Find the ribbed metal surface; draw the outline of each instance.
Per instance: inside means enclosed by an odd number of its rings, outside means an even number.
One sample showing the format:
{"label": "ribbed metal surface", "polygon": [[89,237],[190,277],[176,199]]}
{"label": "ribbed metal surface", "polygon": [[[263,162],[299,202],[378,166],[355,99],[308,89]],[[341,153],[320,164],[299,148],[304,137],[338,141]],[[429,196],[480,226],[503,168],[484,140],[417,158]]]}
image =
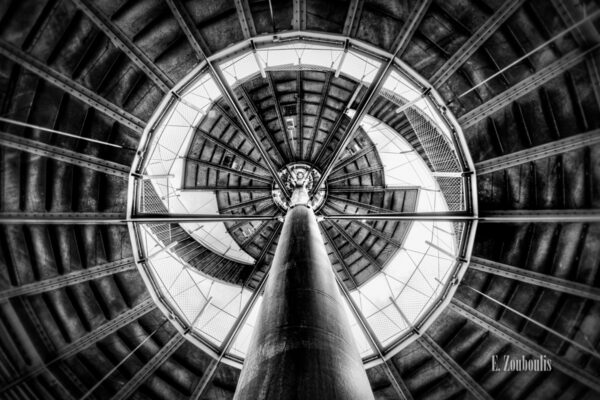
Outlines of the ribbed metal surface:
{"label": "ribbed metal surface", "polygon": [[[385,50],[403,44],[399,57],[427,80],[450,61],[460,48],[478,49],[448,76],[439,91],[453,113],[469,125],[464,136],[475,162],[483,166],[488,159],[510,160],[508,155],[561,141],[550,156],[514,163],[478,178],[479,206],[485,210],[597,210],[600,206],[599,145],[592,143],[576,148],[561,148],[567,137],[600,129],[599,89],[589,83],[597,79],[598,51],[579,56],[599,40],[597,31],[590,23],[550,45],[466,96],[457,96],[567,27],[565,23],[576,21],[598,8],[593,1],[575,5],[575,1],[525,2],[483,42],[472,37],[500,10],[501,2],[462,1],[355,1],[340,3],[306,0],[306,26],[308,31],[345,33]],[[164,1],[93,1],[102,23],[98,24],[69,1],[10,1],[0,2],[0,40],[36,60],[0,56],[0,115],[125,146],[120,151],[4,124],[2,131],[120,165],[131,165],[141,130],[161,100],[165,80],[152,79],[164,74],[172,83],[181,80],[197,63],[196,53]],[[474,269],[467,272],[456,297],[486,318],[484,324],[462,313],[446,310],[428,330],[431,339],[454,361],[451,368],[459,368],[492,397],[504,399],[596,398],[600,362],[467,288],[468,284],[589,347],[599,347],[597,302],[559,291]],[[31,343],[52,372],[27,379],[9,392],[9,398],[22,399],[80,397],[148,335],[164,317],[157,310],[125,320],[121,328],[65,360],[47,365],[64,347],[96,331],[141,302],[148,295],[137,271],[125,271],[45,293],[9,300],[14,313],[1,309],[0,376],[4,388],[37,365],[21,350]],[[82,166],[2,146],[0,153],[0,207],[3,212],[126,212],[126,181]],[[36,282],[133,256],[124,226],[45,226],[12,224],[0,226],[0,283],[2,289]],[[473,248],[476,256],[595,288],[599,288],[600,226],[595,221],[571,223],[523,223],[481,225]],[[208,47],[213,53],[256,33],[291,31],[295,12],[292,2],[273,2],[273,21],[267,2],[236,1],[183,2]],[[461,399],[468,395],[464,383],[453,375],[416,342],[401,351],[390,360],[413,399]],[[172,399],[189,398],[212,358],[186,342],[161,365],[144,382],[131,398]],[[563,367],[547,373],[491,373],[489,366],[493,354],[517,353],[537,348],[559,356]],[[97,390],[95,398],[109,398],[149,362],[176,332],[168,325]],[[203,393],[206,398],[231,399],[239,372],[221,362]],[[304,153],[316,158],[336,117],[325,106],[317,118],[325,128],[311,130],[308,116],[305,123]],[[377,398],[395,399],[400,397],[381,365],[367,371]],[[375,115],[413,142],[417,139],[392,106],[382,105]],[[351,85],[342,83],[337,94],[327,88],[328,101],[343,106],[352,94]],[[145,56],[129,57],[106,26],[115,25],[121,42]],[[406,24],[410,15],[422,17],[416,26]],[[237,198],[223,203],[224,208],[248,199]],[[146,75],[146,63],[152,63],[152,76]],[[306,71],[302,74],[324,74],[319,71]],[[262,255],[267,264],[272,254]]]}

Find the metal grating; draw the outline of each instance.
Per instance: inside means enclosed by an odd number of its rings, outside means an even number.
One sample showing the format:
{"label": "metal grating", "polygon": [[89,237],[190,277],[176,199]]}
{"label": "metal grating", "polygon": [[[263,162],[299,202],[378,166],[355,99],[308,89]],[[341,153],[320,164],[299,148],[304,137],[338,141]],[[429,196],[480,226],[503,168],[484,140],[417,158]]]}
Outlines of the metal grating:
{"label": "metal grating", "polygon": [[404,111],[406,116],[428,157],[434,172],[456,172],[461,170],[455,153],[450,142],[423,114],[411,107]]}
{"label": "metal grating", "polygon": [[463,177],[437,177],[436,179],[445,198],[450,211],[459,211],[464,210],[464,199],[463,195],[464,191],[463,184]]}
{"label": "metal grating", "polygon": [[[154,185],[149,179],[141,181],[141,200],[140,204],[142,209],[141,212],[148,213],[163,214],[168,211],[168,206],[165,206],[164,202],[156,192]],[[166,200],[168,205],[168,197]]]}

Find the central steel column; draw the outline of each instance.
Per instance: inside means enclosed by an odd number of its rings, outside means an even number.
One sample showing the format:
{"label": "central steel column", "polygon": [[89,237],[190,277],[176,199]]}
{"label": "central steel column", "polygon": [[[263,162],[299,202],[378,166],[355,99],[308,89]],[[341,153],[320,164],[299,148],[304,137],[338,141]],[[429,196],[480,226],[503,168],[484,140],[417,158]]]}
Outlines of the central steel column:
{"label": "central steel column", "polygon": [[309,201],[306,189],[298,187],[294,190],[265,289],[262,305],[233,400],[321,400],[370,400],[373,396],[363,364],[357,350],[343,303],[313,210],[307,205]]}

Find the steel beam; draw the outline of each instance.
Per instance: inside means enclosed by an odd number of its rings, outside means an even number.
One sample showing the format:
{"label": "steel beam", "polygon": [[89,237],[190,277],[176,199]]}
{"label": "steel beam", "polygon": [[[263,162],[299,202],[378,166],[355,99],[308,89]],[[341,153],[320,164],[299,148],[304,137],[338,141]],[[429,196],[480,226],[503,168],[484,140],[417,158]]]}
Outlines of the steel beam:
{"label": "steel beam", "polygon": [[[3,316],[3,320],[13,336],[8,339],[11,340],[18,339],[18,341],[11,343],[19,348],[16,350],[20,353],[22,358],[25,363],[34,363],[38,365],[43,362],[42,358],[33,342],[27,329],[23,324],[16,311],[9,302],[3,302],[0,306]],[[56,377],[54,372],[47,369],[46,366],[42,366],[39,372],[48,372],[48,376],[50,383],[60,394],[61,398],[68,400],[74,400],[74,398],[68,389],[64,387],[60,379]],[[8,383],[0,389],[0,395],[1,395],[21,382],[18,377],[10,379]],[[3,345],[10,346],[11,342],[5,342]]]}
{"label": "steel beam", "polygon": [[373,350],[373,351],[380,359],[384,360],[383,368],[394,389],[400,400],[413,400],[413,397],[404,381],[401,377],[395,365],[392,360],[385,360],[382,351],[383,347],[379,340],[359,308],[354,301],[348,290],[340,280],[338,275],[336,279],[338,286],[348,303],[349,308],[357,320],[358,324],[362,331],[367,341]]}
{"label": "steel beam", "polygon": [[53,159],[59,161],[100,172],[119,177],[127,180],[129,176],[130,167],[117,163],[109,161],[79,152],[47,144],[42,142],[21,137],[3,132],[0,132],[0,146],[6,147]]}
{"label": "steel beam", "polygon": [[21,296],[28,296],[37,294],[71,285],[88,281],[134,269],[136,268],[133,258],[127,258],[107,263],[81,270],[74,271],[51,278],[14,287],[0,291],[0,303],[14,297]]}
{"label": "steel beam", "polygon": [[0,40],[0,54],[26,69],[81,101],[94,108],[134,131],[141,134],[145,126],[145,122],[95,93],[95,92],[66,76],[50,68],[44,63],[11,44]]}
{"label": "steel beam", "polygon": [[325,165],[322,169],[322,175],[312,189],[317,190],[328,178],[338,160],[345,150],[348,144],[350,143],[359,127],[363,117],[374,101],[381,88],[389,75],[391,68],[394,63],[393,57],[381,65],[377,73],[357,107],[354,114],[333,153]]}
{"label": "steel beam", "polygon": [[600,143],[600,129],[596,129],[591,131],[571,136],[548,143],[501,156],[480,162],[475,164],[475,172],[480,175],[502,170],[527,163],[586,147]]}
{"label": "steel beam", "polygon": [[[332,248],[337,259],[349,280],[353,283],[353,288],[358,288],[358,284],[353,274],[349,269],[347,263],[346,265],[345,259],[338,248],[335,244],[331,236],[325,227],[321,223],[320,228],[323,235],[326,239],[330,246]],[[344,283],[338,282],[342,285]]]}
{"label": "steel beam", "polygon": [[206,43],[185,5],[179,0],[165,0],[168,6],[188,40],[198,59],[202,61],[206,59],[206,56],[210,54],[210,49]]}
{"label": "steel beam", "polygon": [[[576,21],[573,16],[570,9],[567,4],[569,4],[563,0],[550,0],[550,2],[555,9],[559,18],[561,19],[564,25],[568,27],[574,25]],[[573,37],[575,42],[579,45],[583,44],[586,40],[585,36],[581,29],[577,28],[573,33]]]}
{"label": "steel beam", "polygon": [[226,207],[224,207],[219,210],[221,214],[235,210],[241,209],[245,207],[253,205],[264,201],[271,200],[273,199],[271,195],[267,195],[269,196],[258,197],[250,200],[240,202],[230,206]]}
{"label": "steel beam", "polygon": [[414,399],[408,387],[402,378],[396,366],[391,359],[385,361],[383,365],[386,373],[395,391],[398,396],[398,400],[412,400]]}
{"label": "steel beam", "polygon": [[445,352],[443,348],[436,343],[427,333],[423,333],[417,340],[419,344],[427,350],[452,376],[464,386],[475,399],[482,400],[491,400],[493,399],[468,373],[455,361]]}
{"label": "steel beam", "polygon": [[[503,73],[522,62],[525,62],[530,69],[534,69],[529,59],[533,54],[545,48],[556,40],[572,31],[576,31],[581,26],[592,21],[600,15],[600,11],[597,10],[576,22],[566,24],[568,27],[526,53],[510,28],[506,26],[507,32],[511,39],[519,45],[520,50],[523,55],[501,68],[501,69],[494,63],[498,71],[480,81],[475,85],[455,98],[456,99],[461,98],[493,79],[501,75],[505,84],[508,84]],[[592,57],[586,59],[586,64],[589,68]],[[595,42],[595,40],[590,40],[589,43]],[[549,30],[545,27],[542,27],[547,31]],[[576,41],[578,45],[583,44]],[[592,84],[594,80],[592,76]],[[537,19],[540,18],[538,14]],[[595,94],[598,95],[597,90]]]}
{"label": "steel beam", "polygon": [[177,333],[138,371],[129,381],[126,382],[112,398],[114,400],[124,400],[128,398],[167,360],[185,341],[184,335]]}
{"label": "steel beam", "polygon": [[309,161],[313,159],[313,152],[314,146],[319,128],[320,123],[322,116],[323,110],[326,102],[333,77],[333,72],[329,71],[326,74],[326,78],[321,94],[321,98],[316,115],[315,125],[313,131],[312,136],[306,158]]}
{"label": "steel beam", "polygon": [[329,214],[323,218],[327,220],[335,219],[346,220],[382,220],[386,221],[411,220],[463,221],[478,220],[478,221],[492,223],[566,223],[570,222],[577,223],[596,222],[600,221],[600,210],[596,209],[564,209],[562,210],[488,210],[480,211],[479,216],[473,216],[469,212],[459,211],[437,212],[387,212],[368,214]]}
{"label": "steel beam", "polygon": [[590,84],[593,89],[595,97],[596,103],[600,105],[600,56],[596,55],[586,59],[586,65],[588,73],[590,77]]}
{"label": "steel beam", "polygon": [[47,370],[51,364],[71,357],[78,353],[89,346],[101,340],[156,308],[155,304],[151,298],[147,298],[136,306],[126,311],[78,339],[75,340],[57,351],[53,358],[44,364],[35,366],[23,372],[23,374],[15,378],[9,383],[0,389],[0,394]]}
{"label": "steel beam", "polygon": [[186,161],[189,162],[218,171],[239,176],[245,178],[268,184],[270,184],[272,181],[270,177],[266,175],[260,175],[250,172],[239,170],[210,162],[205,161],[186,157]]}
{"label": "steel beam", "polygon": [[[255,221],[274,220],[278,219],[278,215],[231,215],[209,214],[166,214],[162,215],[156,214],[139,214],[124,222],[149,223],[176,223],[199,222],[233,222],[238,221],[242,222]],[[256,212],[261,212],[266,209],[260,209]]]}
{"label": "steel beam", "polygon": [[245,186],[233,185],[215,185],[211,186],[205,185],[200,186],[186,187],[181,190],[188,192],[198,191],[199,192],[212,191],[212,192],[224,190],[224,191],[241,192],[269,192],[272,190],[272,186],[262,185],[254,185],[250,186],[244,185]]}
{"label": "steel beam", "polygon": [[257,288],[253,293],[224,339],[218,357],[211,360],[200,380],[193,390],[190,400],[200,400],[205,392],[208,386],[212,380],[219,364],[223,357],[229,352],[235,341],[241,329],[245,323],[256,302],[262,293],[268,277],[268,269],[260,282]]}
{"label": "steel beam", "polygon": [[[138,349],[145,345],[168,321],[166,318],[162,323],[141,341],[123,358],[116,364],[99,380],[90,388],[85,392],[83,396],[78,399],[80,400],[84,400],[92,396],[96,389],[102,385],[106,380],[112,376],[115,371],[116,371],[132,357],[136,353]],[[201,309],[196,318],[197,318],[201,315],[205,308],[210,302],[212,298],[209,298],[208,300]]]}
{"label": "steel beam", "polygon": [[[465,221],[476,220],[477,218],[467,212],[461,211],[435,212],[391,212],[388,210],[383,210],[387,212],[375,212],[371,214],[331,214],[322,217],[326,220],[333,220],[337,219],[342,220],[359,220],[398,221],[406,220],[405,221],[417,220],[430,221]],[[357,205],[357,207],[364,207],[368,205]]]}
{"label": "steel beam", "polygon": [[298,149],[297,153],[300,160],[305,160],[304,151],[304,94],[302,73],[302,69],[298,69],[296,76],[296,85],[298,93],[297,98],[298,122],[297,133]]}
{"label": "steel beam", "polygon": [[[590,84],[593,89],[596,101],[596,104],[600,104],[600,71],[598,63],[598,57],[597,53],[595,57],[590,57],[586,59],[586,66],[590,79]],[[575,42],[579,45],[583,45],[587,43],[592,43],[597,40],[598,33],[591,20],[585,25],[575,28],[572,35]],[[568,7],[568,3],[561,0],[551,0],[552,5],[556,10],[559,17],[565,26],[570,27],[579,24],[581,20],[577,21],[573,13],[573,8]],[[585,17],[588,18],[589,14]]]}
{"label": "steel beam", "polygon": [[[393,211],[383,208],[368,204],[358,201],[347,198],[336,196],[331,194],[329,197],[330,200],[341,202],[360,208],[377,213],[373,215],[394,213]],[[349,190],[353,187],[349,186]]]}
{"label": "steel beam", "polygon": [[306,4],[306,0],[293,0],[293,14],[292,25],[293,29],[301,31],[306,30],[306,21],[307,15]]}
{"label": "steel beam", "polygon": [[346,17],[343,29],[343,35],[346,36],[351,37],[356,35],[356,30],[358,29],[358,25],[362,12],[364,0],[350,0]]}
{"label": "steel beam", "polygon": [[431,249],[432,248],[445,255],[450,259],[457,259],[462,262],[466,262],[467,261],[463,258],[458,258],[457,254],[455,254],[447,250],[428,240],[425,240],[424,243],[428,245]]}
{"label": "steel beam", "polygon": [[[376,229],[371,226],[364,223],[360,220],[350,220],[359,226],[364,229],[368,230],[370,234],[371,234],[386,241],[386,242],[397,247],[402,247],[402,243],[398,241],[391,236],[383,232]],[[338,212],[342,212],[337,206],[333,205],[325,205],[331,208]],[[323,216],[327,217],[330,215],[326,212],[322,212]]]}
{"label": "steel beam", "polygon": [[455,297],[449,305],[449,309],[489,331],[526,352],[532,355],[545,355],[552,361],[552,367],[569,376],[598,393],[600,393],[600,376],[595,376],[586,371],[581,367],[574,365],[564,357],[551,352],[546,348],[538,344],[532,340],[509,328],[483,313],[469,306]]}
{"label": "steel beam", "polygon": [[217,368],[219,366],[221,357],[217,359],[213,358],[203,372],[201,378],[196,385],[189,398],[189,400],[200,400],[203,396],[210,383],[211,383]]}
{"label": "steel beam", "polygon": [[575,49],[554,62],[514,85],[510,88],[463,115],[457,120],[463,129],[470,127],[489,116],[502,109],[514,101],[558,76],[583,61],[589,54],[597,49],[600,44],[597,44],[586,50]]}
{"label": "steel beam", "polygon": [[252,243],[262,232],[262,231],[266,226],[272,222],[273,221],[263,221],[260,225],[255,228],[254,232],[250,235],[240,244],[239,245],[241,249],[246,250],[246,247]]}
{"label": "steel beam", "polygon": [[353,94],[346,105],[345,105],[344,109],[340,111],[338,117],[335,122],[333,126],[328,130],[326,137],[319,150],[313,163],[316,165],[320,164],[321,160],[325,154],[330,143],[331,143],[339,129],[342,123],[344,118],[346,117],[346,113],[351,107],[361,89],[362,84],[358,84]]}
{"label": "steel beam", "polygon": [[467,288],[503,308],[503,309],[498,317],[498,320],[503,318],[505,312],[508,311],[526,320],[526,321],[540,328],[565,342],[561,345],[565,346],[567,343],[578,349],[595,357],[600,357],[600,353],[597,353],[594,348],[580,343],[542,323],[515,309],[493,297],[486,294],[468,285],[463,286]]}
{"label": "steel beam", "polygon": [[[273,80],[270,72],[266,72],[266,78],[270,94],[274,101],[274,106],[278,121],[287,146],[289,150],[289,160],[294,161],[295,157],[293,149],[289,139],[288,134],[283,116],[281,112],[281,108],[279,100]],[[246,95],[247,101],[251,102],[251,101],[248,95]],[[266,131],[266,125],[265,127],[261,120],[261,125]],[[301,0],[294,0],[294,6],[296,6],[296,3]],[[259,118],[258,113],[255,113],[258,119]],[[251,107],[254,109],[254,106]]]}
{"label": "steel beam", "polygon": [[334,229],[338,231],[347,242],[359,252],[362,256],[364,258],[368,261],[370,265],[380,271],[383,270],[383,266],[372,256],[368,252],[367,250],[363,248],[360,244],[356,242],[352,236],[350,235],[333,220],[329,220],[330,225],[334,226]]}
{"label": "steel beam", "polygon": [[433,0],[420,0],[411,11],[411,12],[394,41],[392,45],[392,49],[395,49],[396,55],[401,56],[408,46],[410,41],[417,30],[430,5]]}
{"label": "steel beam", "polygon": [[498,30],[515,11],[519,9],[526,0],[506,0],[488,20],[482,24],[460,48],[454,52],[452,56],[439,68],[436,71],[429,80],[434,87],[439,87],[449,79],[497,30]]}
{"label": "steel beam", "polygon": [[212,143],[248,163],[258,168],[268,172],[268,169],[257,161],[251,158],[247,155],[238,150],[233,148],[223,141],[214,137],[207,132],[202,129],[198,128],[197,132],[201,133],[203,138],[208,141]]}
{"label": "steel beam", "polygon": [[388,189],[384,186],[377,185],[369,186],[363,186],[339,185],[332,185],[327,187],[327,192],[331,194],[341,194],[364,193],[368,193],[372,194],[385,192]]}
{"label": "steel beam", "polygon": [[[273,149],[279,159],[285,164],[286,160],[283,156],[278,146],[270,132],[265,125],[264,122],[259,114],[257,109],[249,94],[243,86],[238,86],[239,90],[241,93],[243,98],[246,103],[251,114],[254,116],[257,123],[264,136],[267,140]],[[248,135],[252,140],[253,134],[260,145],[260,138],[256,135],[256,131],[252,128],[249,120],[248,120],[250,132],[249,130]],[[243,113],[241,106],[240,105],[240,110],[244,116],[244,118],[248,118]],[[263,157],[267,161],[271,159]]]}
{"label": "steel beam", "polygon": [[143,52],[111,21],[109,17],[105,15],[89,0],[71,0],[111,41],[115,46],[125,53],[134,64],[142,71],[166,94],[174,86],[174,82]]}
{"label": "steel beam", "polygon": [[68,358],[74,355],[90,345],[104,338],[136,320],[142,316],[155,309],[156,305],[151,298],[147,298],[134,307],[125,311],[116,317],[108,321],[91,332],[75,340],[59,350],[57,355],[53,358],[52,363],[55,360]]}
{"label": "steel beam", "polygon": [[469,266],[471,269],[491,274],[518,281],[524,283],[569,294],[594,301],[600,302],[600,288],[595,287],[549,275],[493,261],[477,257],[472,257]]}
{"label": "steel beam", "polygon": [[125,215],[121,213],[99,212],[0,212],[0,225],[15,224],[46,225],[46,224],[57,225],[73,225],[77,224],[81,225],[98,224],[120,224],[126,222]]}
{"label": "steel beam", "polygon": [[332,183],[341,181],[348,180],[362,176],[378,172],[383,173],[383,166],[374,166],[376,167],[361,168],[347,174],[335,177],[330,177],[327,183]]}
{"label": "steel beam", "polygon": [[127,219],[124,214],[117,213],[95,212],[0,212],[0,224],[40,224],[69,225],[78,224],[82,225],[97,224],[111,225],[121,224],[125,224],[129,222],[146,224],[157,223],[178,223],[201,222],[222,222],[272,220],[279,218],[275,215],[232,215],[210,214],[145,214],[141,213]]}
{"label": "steel beam", "polygon": [[376,150],[376,145],[372,145],[364,148],[358,151],[352,155],[343,159],[336,165],[332,171],[332,174],[334,174],[341,169],[351,163],[357,160],[363,156],[372,152]]}
{"label": "steel beam", "polygon": [[366,187],[346,186],[343,185],[339,186],[332,185],[327,187],[327,191],[332,194],[335,193],[379,193],[384,192],[388,189],[384,186],[376,185]]}
{"label": "steel beam", "polygon": [[229,331],[227,335],[223,340],[220,353],[223,355],[227,354],[233,345],[237,336],[242,328],[254,306],[261,295],[268,278],[270,265],[261,279],[256,289],[252,294]]}
{"label": "steel beam", "polygon": [[[2,122],[43,132],[71,138],[76,140],[80,140],[102,145],[115,148],[122,149],[123,146],[91,138],[57,130],[16,120],[13,119],[0,117],[0,122]],[[58,121],[62,106],[57,114],[54,125],[56,125],[56,121]],[[61,106],[63,103],[63,99],[69,95],[65,94],[61,100]],[[84,128],[86,125],[86,121],[84,118]],[[86,113],[86,119],[90,115]]]}
{"label": "steel beam", "polygon": [[256,30],[254,24],[251,11],[249,5],[248,0],[234,0],[237,13],[243,35],[245,39],[249,39],[256,36]]}
{"label": "steel beam", "polygon": [[482,222],[501,223],[567,223],[569,222],[578,223],[600,222],[600,209],[564,209],[562,210],[507,210],[485,211],[480,211],[478,220]]}
{"label": "steel beam", "polygon": [[226,119],[229,124],[236,129],[244,136],[250,139],[251,139],[247,132],[245,131],[243,127],[239,125],[234,116],[229,115],[229,114],[225,108],[218,103],[220,102],[216,102],[212,104],[221,114],[224,119]]}
{"label": "steel beam", "polygon": [[279,222],[273,230],[266,243],[263,247],[259,256],[255,261],[252,271],[250,273],[243,283],[243,287],[247,287],[253,276],[263,261],[275,240],[278,236],[281,230],[282,224]]}
{"label": "steel beam", "polygon": [[[255,211],[258,213],[263,213],[269,210],[273,209],[275,211],[270,216],[271,219],[277,219],[279,214],[278,211],[279,210],[275,203],[267,204],[260,207]],[[238,222],[232,225],[227,229],[232,232],[246,224],[251,219],[246,218],[244,219],[237,219]],[[266,220],[270,217],[268,215],[264,218],[260,218],[259,220]]]}

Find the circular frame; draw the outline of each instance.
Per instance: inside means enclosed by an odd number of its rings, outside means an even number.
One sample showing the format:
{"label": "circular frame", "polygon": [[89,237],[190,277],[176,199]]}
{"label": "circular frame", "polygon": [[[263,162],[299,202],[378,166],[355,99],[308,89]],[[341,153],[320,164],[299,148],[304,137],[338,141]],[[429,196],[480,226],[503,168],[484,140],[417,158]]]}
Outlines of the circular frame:
{"label": "circular frame", "polygon": [[[283,34],[259,36],[236,44],[204,60],[173,88],[163,99],[144,130],[140,145],[132,166],[132,172],[128,187],[128,199],[127,216],[130,235],[138,268],[154,300],[163,313],[168,316],[176,327],[186,338],[216,359],[220,360],[241,369],[243,360],[227,352],[228,342],[218,347],[187,327],[185,321],[156,288],[157,284],[152,277],[140,237],[139,224],[134,219],[141,214],[139,208],[140,183],[143,182],[143,173],[148,161],[146,155],[153,139],[154,130],[161,122],[170,108],[179,98],[179,94],[196,81],[200,76],[213,68],[219,68],[216,64],[225,62],[242,54],[254,52],[258,49],[276,46],[286,43],[306,42],[331,46],[342,49],[346,48],[384,62],[391,60],[403,77],[425,92],[424,96],[434,107],[440,120],[450,132],[452,141],[463,172],[465,211],[465,227],[460,238],[456,261],[449,278],[445,283],[437,300],[419,319],[408,332],[395,339],[393,343],[383,348],[374,349],[372,356],[363,358],[366,367],[372,367],[390,358],[408,345],[429,327],[450,301],[467,268],[474,240],[477,223],[477,201],[476,194],[472,189],[476,187],[476,178],[474,172],[474,165],[467,148],[465,139],[456,119],[448,112],[439,95],[425,80],[399,59],[388,53],[360,41],[338,35],[306,32],[291,32]],[[240,328],[238,324],[236,331],[232,329],[227,336],[228,340],[233,340]],[[247,307],[241,311],[241,318],[246,318],[252,307]],[[368,327],[362,326],[366,335],[370,335]],[[353,308],[353,304],[350,300],[349,305]]]}

